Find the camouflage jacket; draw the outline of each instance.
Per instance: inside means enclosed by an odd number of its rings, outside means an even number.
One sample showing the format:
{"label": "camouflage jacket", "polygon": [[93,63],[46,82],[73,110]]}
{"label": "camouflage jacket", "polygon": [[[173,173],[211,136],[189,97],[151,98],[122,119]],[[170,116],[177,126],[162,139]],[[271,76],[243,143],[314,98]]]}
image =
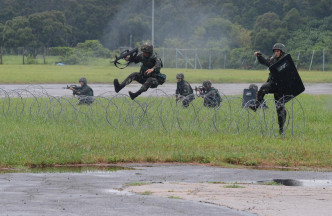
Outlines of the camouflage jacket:
{"label": "camouflage jacket", "polygon": [[176,96],[180,95],[183,96],[189,96],[187,95],[193,94],[193,90],[190,84],[186,81],[182,80],[183,81],[177,82]]}
{"label": "camouflage jacket", "polygon": [[[274,64],[280,60],[284,55],[279,57],[279,58],[274,57],[276,56],[270,56],[272,57],[265,58],[260,54],[256,56],[258,57],[257,58],[259,62],[260,63],[268,67],[272,66]],[[272,83],[270,84],[275,84],[275,82],[271,73],[270,71],[269,76],[267,82]]]}
{"label": "camouflage jacket", "polygon": [[75,90],[73,92],[74,95],[81,95],[90,96],[94,96],[92,88],[87,85],[86,85],[79,87],[75,88]]}
{"label": "camouflage jacket", "polygon": [[204,101],[211,102],[215,102],[220,103],[222,100],[218,90],[213,87],[211,87],[211,88],[203,92],[202,94],[204,98]]}
{"label": "camouflage jacket", "polygon": [[147,57],[144,57],[143,53],[139,53],[134,60],[135,63],[142,63],[141,67],[140,72],[143,76],[146,76],[145,71],[152,68],[156,69],[151,74],[151,76],[155,76],[155,75],[160,73],[160,70],[162,66],[162,62],[157,53],[152,53],[150,57],[146,58]]}

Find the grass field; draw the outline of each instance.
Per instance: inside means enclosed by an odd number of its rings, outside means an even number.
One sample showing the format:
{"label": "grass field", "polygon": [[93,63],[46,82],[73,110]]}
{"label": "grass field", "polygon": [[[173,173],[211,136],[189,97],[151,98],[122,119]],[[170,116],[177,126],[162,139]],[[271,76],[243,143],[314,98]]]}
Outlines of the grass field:
{"label": "grass field", "polygon": [[[62,117],[47,116],[30,112],[35,106],[29,106],[24,115],[18,115],[15,109],[11,109],[6,116],[0,115],[0,163],[2,167],[19,166],[40,166],[60,164],[89,163],[147,162],[156,162],[207,163],[212,165],[231,166],[280,166],[287,167],[332,169],[332,96],[323,95],[317,96],[302,95],[297,98],[301,103],[305,113],[306,127],[301,133],[297,133],[293,137],[289,131],[283,136],[274,136],[262,135],[256,131],[223,133],[213,130],[212,126],[205,126],[209,121],[201,123],[201,127],[193,129],[180,128],[168,126],[172,129],[167,131],[158,123],[159,121],[157,113],[161,110],[149,111],[152,115],[147,117],[146,122],[140,122],[134,126],[127,124],[120,125],[115,121],[113,126],[105,122],[105,110],[96,108],[94,120],[85,117],[91,108],[86,106],[80,107],[80,111],[75,114],[71,111],[73,107],[67,109]],[[212,110],[205,108],[201,114],[207,118],[211,115]],[[189,115],[184,108],[181,114],[185,117]],[[164,121],[170,123],[177,123],[169,118]],[[140,98],[141,103],[148,99]],[[126,108],[124,104],[120,109],[124,110]]]}
{"label": "grass field", "polygon": [[[121,70],[106,62],[102,64],[92,65],[68,65],[64,66],[48,65],[0,65],[0,84],[25,84],[48,83],[76,83],[80,77],[86,77],[89,83],[113,83],[114,78],[118,78],[120,80],[124,80],[130,73],[139,71],[139,67],[131,67]],[[184,73],[186,80],[191,83],[200,83],[204,80],[210,80],[214,83],[259,83],[266,82],[268,75],[268,70],[241,70],[229,69],[207,70],[182,69],[168,68],[163,68],[161,72],[167,75],[167,82],[176,83],[176,78],[175,77],[177,73]],[[332,72],[312,71],[299,71],[300,75],[304,83],[325,83],[332,82]]]}

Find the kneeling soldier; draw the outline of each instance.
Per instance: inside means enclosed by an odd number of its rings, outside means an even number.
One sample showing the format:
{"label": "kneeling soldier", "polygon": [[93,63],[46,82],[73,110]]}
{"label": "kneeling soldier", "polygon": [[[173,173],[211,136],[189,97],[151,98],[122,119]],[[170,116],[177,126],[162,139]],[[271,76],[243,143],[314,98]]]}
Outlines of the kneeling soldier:
{"label": "kneeling soldier", "polygon": [[182,73],[178,73],[176,76],[177,80],[176,99],[176,101],[181,100],[184,107],[188,107],[191,101],[192,102],[195,98],[195,97],[193,93],[193,90],[191,86],[188,82],[184,80],[184,74]]}

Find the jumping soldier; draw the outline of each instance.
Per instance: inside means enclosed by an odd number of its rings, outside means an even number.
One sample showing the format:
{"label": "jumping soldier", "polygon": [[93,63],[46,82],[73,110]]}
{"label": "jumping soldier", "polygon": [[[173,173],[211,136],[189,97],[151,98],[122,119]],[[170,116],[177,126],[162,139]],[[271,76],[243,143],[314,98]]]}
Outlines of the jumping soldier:
{"label": "jumping soldier", "polygon": [[[265,94],[272,93],[274,94],[275,103],[278,116],[279,132],[281,134],[283,134],[284,130],[283,129],[286,119],[286,111],[283,103],[279,102],[278,104],[278,101],[283,97],[282,93],[278,92],[277,83],[275,82],[271,72],[270,71],[269,76],[267,82],[262,85],[257,94],[257,96],[256,103],[250,106],[249,107],[255,111],[263,104],[263,109],[265,104],[264,102],[264,98]],[[261,53],[257,52],[254,52],[254,55],[257,56],[258,62],[268,67],[272,66],[274,64],[280,60],[286,53],[286,48],[284,44],[280,43],[275,43],[272,49],[274,54],[272,57],[264,58]]]}
{"label": "jumping soldier", "polygon": [[197,90],[204,99],[204,106],[209,107],[219,107],[222,100],[218,90],[213,87],[211,81],[207,80],[203,82],[203,89],[197,88]]}
{"label": "jumping soldier", "polygon": [[81,87],[74,87],[76,88],[70,87],[69,89],[73,91],[73,95],[78,95],[79,101],[78,105],[86,104],[88,105],[92,104],[94,100],[93,97],[94,96],[93,91],[91,87],[87,85],[87,79],[83,77],[79,80]]}
{"label": "jumping soldier", "polygon": [[182,73],[178,73],[176,76],[177,82],[176,97],[176,101],[181,100],[182,102],[183,107],[188,107],[191,101],[192,102],[195,98],[195,97],[193,93],[193,90],[191,86],[188,82],[184,80],[184,74]]}
{"label": "jumping soldier", "polygon": [[[155,88],[159,85],[161,85],[165,82],[166,78],[165,74],[159,73],[162,66],[162,62],[157,53],[153,52],[153,45],[149,43],[145,43],[141,48],[142,53],[138,54],[133,61],[133,62],[137,63],[141,62],[142,64],[141,69],[140,67],[140,72],[135,72],[130,74],[120,85],[118,79],[114,79],[115,92],[119,93],[118,92],[127,85],[128,85],[134,80],[142,84],[141,88],[136,92],[134,93],[129,90],[129,94],[132,100],[133,100],[142,93],[146,91],[150,88]],[[125,58],[128,62],[129,57]]]}

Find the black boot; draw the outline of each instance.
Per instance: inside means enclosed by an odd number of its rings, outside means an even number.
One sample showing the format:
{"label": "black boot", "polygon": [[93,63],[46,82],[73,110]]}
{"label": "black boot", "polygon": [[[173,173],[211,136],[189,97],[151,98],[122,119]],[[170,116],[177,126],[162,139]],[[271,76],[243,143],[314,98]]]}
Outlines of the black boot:
{"label": "black boot", "polygon": [[115,92],[117,93],[123,88],[124,88],[125,85],[123,84],[119,84],[118,79],[114,79],[114,84]]}
{"label": "black boot", "polygon": [[134,93],[130,91],[129,92],[130,98],[133,100],[143,92],[143,90],[141,89],[139,90],[135,93]]}
{"label": "black boot", "polygon": [[248,107],[254,111],[255,112],[256,112],[258,108],[260,105],[261,104],[257,101],[255,101],[255,103],[250,104]]}

